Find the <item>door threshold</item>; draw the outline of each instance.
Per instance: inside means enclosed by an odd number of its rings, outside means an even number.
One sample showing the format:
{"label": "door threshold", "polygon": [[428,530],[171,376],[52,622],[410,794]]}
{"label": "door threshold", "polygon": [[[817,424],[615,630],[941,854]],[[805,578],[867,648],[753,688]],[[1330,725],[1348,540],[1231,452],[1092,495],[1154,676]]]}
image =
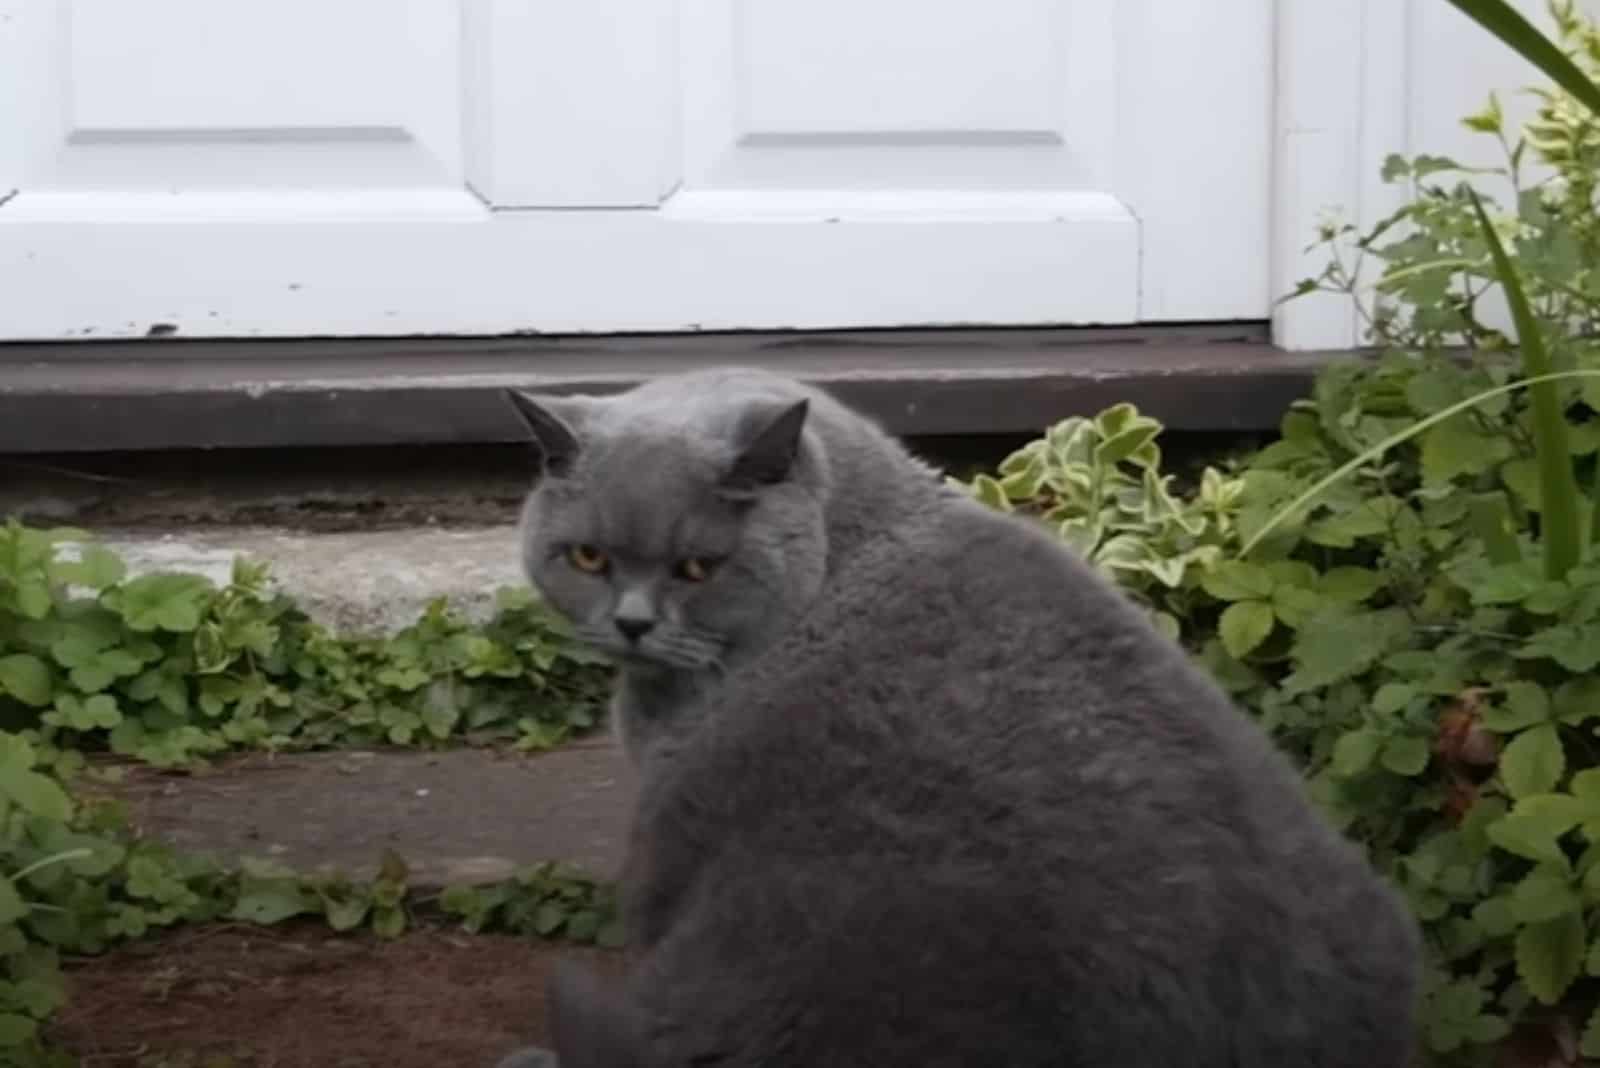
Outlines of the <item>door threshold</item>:
{"label": "door threshold", "polygon": [[1266,323],[1112,328],[901,330],[687,335],[286,340],[179,340],[0,344],[0,453],[27,453],[175,449],[504,443],[522,439],[521,425],[500,395],[507,388],[569,392],[612,392],[661,374],[720,364],[760,367],[813,382],[904,436],[1033,432],[1070,415],[1086,415],[1128,401],[1176,431],[1247,431],[1273,430],[1291,401],[1306,394],[1318,369],[1350,353],[1286,352],[1270,344]]}

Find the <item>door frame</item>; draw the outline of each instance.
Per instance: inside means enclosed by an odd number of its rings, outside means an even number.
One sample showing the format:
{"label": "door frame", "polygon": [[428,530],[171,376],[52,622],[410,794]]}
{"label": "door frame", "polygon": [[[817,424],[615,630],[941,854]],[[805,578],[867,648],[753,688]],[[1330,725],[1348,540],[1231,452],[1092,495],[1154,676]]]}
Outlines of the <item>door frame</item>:
{"label": "door frame", "polygon": [[[1299,280],[1318,274],[1326,264],[1326,252],[1309,247],[1331,212],[1362,230],[1402,205],[1404,190],[1383,184],[1379,173],[1383,158],[1391,153],[1409,154],[1411,89],[1408,57],[1415,0],[1277,0],[1275,15],[1275,97],[1272,158],[1273,178],[1271,277],[1274,302],[1291,291]],[[1271,327],[1273,343],[1288,350],[1349,350],[1363,345],[1357,310],[1345,295],[1316,293],[1272,306]]]}

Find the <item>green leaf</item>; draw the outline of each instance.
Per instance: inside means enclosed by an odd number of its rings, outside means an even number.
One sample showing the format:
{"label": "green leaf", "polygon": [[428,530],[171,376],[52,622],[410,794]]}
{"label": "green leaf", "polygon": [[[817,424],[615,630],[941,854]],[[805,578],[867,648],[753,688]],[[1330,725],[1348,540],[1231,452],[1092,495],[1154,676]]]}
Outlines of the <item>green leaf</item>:
{"label": "green leaf", "polygon": [[1600,664],[1600,624],[1553,626],[1537,633],[1514,654],[1523,659],[1550,658],[1572,673],[1583,674],[1592,671]]}
{"label": "green leaf", "polygon": [[1372,764],[1383,745],[1383,736],[1374,730],[1364,728],[1347,733],[1340,737],[1333,750],[1332,765],[1334,772],[1341,777],[1350,778],[1365,772]]}
{"label": "green leaf", "polygon": [[1499,938],[1510,934],[1517,929],[1518,923],[1510,901],[1504,897],[1495,897],[1481,902],[1473,908],[1472,915],[1473,920],[1490,938]]}
{"label": "green leaf", "polygon": [[1289,694],[1297,694],[1338,682],[1365,671],[1381,657],[1403,644],[1411,629],[1409,618],[1401,609],[1387,609],[1377,612],[1346,613],[1332,612],[1305,622],[1298,632],[1291,655],[1296,669],[1283,683]]}
{"label": "green leaf", "polygon": [[407,918],[404,909],[398,906],[384,906],[373,909],[372,929],[379,937],[387,939],[397,938],[404,933],[407,925]]}
{"label": "green leaf", "polygon": [[1422,471],[1425,484],[1434,485],[1448,482],[1464,475],[1478,475],[1491,470],[1513,454],[1512,441],[1503,434],[1487,434],[1479,430],[1471,418],[1464,414],[1448,420],[1431,429],[1422,437]]}
{"label": "green leaf", "polygon": [[1591,719],[1600,718],[1600,678],[1588,677],[1568,680],[1557,689],[1553,701],[1553,714],[1560,722],[1572,726],[1577,726]]}
{"label": "green leaf", "polygon": [[[1590,1059],[1600,1058],[1600,1006],[1597,1006],[1592,1012],[1582,1033],[1579,1050],[1580,1054],[1584,1057]],[[1592,971],[1591,974],[1600,974]]]}
{"label": "green leaf", "polygon": [[533,916],[533,928],[536,934],[547,937],[553,935],[567,921],[567,908],[559,902],[546,902],[538,907]]}
{"label": "green leaf", "polygon": [[247,875],[242,879],[239,896],[229,914],[230,918],[263,925],[271,925],[312,910],[311,902],[294,877],[260,877]]}
{"label": "green leaf", "polygon": [[1462,118],[1463,125],[1472,130],[1485,133],[1498,133],[1502,131],[1504,123],[1504,116],[1496,94],[1491,92],[1488,98],[1488,102],[1481,111]]}
{"label": "green leaf", "polygon": [[82,586],[98,591],[113,586],[125,576],[126,570],[122,560],[113,552],[102,546],[93,544],[82,546],[78,560],[58,563],[52,570],[55,578],[59,582]]}
{"label": "green leaf", "polygon": [[978,501],[998,511],[1007,512],[1013,511],[1009,497],[999,481],[988,475],[980,474],[974,480],[971,486],[971,492]]}
{"label": "green leaf", "polygon": [[360,897],[352,897],[340,899],[324,895],[322,899],[325,913],[330,926],[333,930],[341,932],[353,930],[359,927],[366,918],[371,905],[370,901]]}
{"label": "green leaf", "polygon": [[1536,561],[1518,561],[1513,563],[1491,566],[1478,571],[1457,570],[1451,577],[1470,593],[1474,605],[1495,605],[1519,603],[1540,591],[1546,582]]}
{"label": "green leaf", "polygon": [[55,780],[38,772],[7,769],[0,772],[0,794],[4,795],[31,814],[53,820],[64,822],[72,817],[72,804],[67,794]]}
{"label": "green leaf", "polygon": [[461,718],[461,707],[454,682],[442,678],[429,686],[424,701],[421,717],[424,726],[433,737],[440,740],[448,739]]}
{"label": "green leaf", "polygon": [[28,1043],[35,1037],[38,1027],[37,1022],[26,1016],[14,1013],[0,1013],[0,1048],[18,1048]]}
{"label": "green leaf", "polygon": [[164,631],[189,634],[199,627],[205,610],[215,594],[215,589],[205,577],[183,574],[161,573],[138,577],[104,594],[103,599],[107,606],[120,613],[130,629],[141,632]]}
{"label": "green leaf", "polygon": [[1317,591],[1327,598],[1346,604],[1352,605],[1366,601],[1385,586],[1385,577],[1377,572],[1366,568],[1344,566],[1332,568],[1323,574],[1317,584]]}
{"label": "green leaf", "polygon": [[1404,709],[1415,697],[1417,693],[1416,688],[1410,685],[1395,683],[1387,683],[1379,688],[1374,695],[1372,701],[1373,710],[1381,715],[1391,715]]}
{"label": "green leaf", "polygon": [[591,910],[580,910],[572,915],[567,922],[566,929],[567,936],[575,941],[582,942],[590,942],[594,940],[601,926],[601,920],[597,913]]}
{"label": "green leaf", "polygon": [[1567,880],[1550,871],[1536,870],[1517,884],[1511,899],[1512,909],[1518,921],[1524,924],[1539,923],[1556,919],[1568,913],[1581,910],[1580,899]]}
{"label": "green leaf", "polygon": [[1275,619],[1272,607],[1263,601],[1239,601],[1230,605],[1222,614],[1219,621],[1220,636],[1227,651],[1237,659],[1241,659],[1261,644],[1270,634],[1274,626]]}
{"label": "green leaf", "polygon": [[1582,971],[1586,944],[1584,923],[1581,914],[1574,911],[1553,920],[1524,927],[1516,937],[1515,956],[1518,973],[1529,992],[1540,1002],[1547,1005],[1555,1005]]}
{"label": "green leaf", "polygon": [[1427,766],[1429,759],[1429,744],[1425,738],[1414,736],[1397,736],[1389,739],[1384,745],[1381,762],[1386,769],[1396,774],[1409,777],[1421,773]]}
{"label": "green leaf", "polygon": [[1520,799],[1551,792],[1565,771],[1565,755],[1557,729],[1553,724],[1544,724],[1527,730],[1513,738],[1500,756],[1500,774],[1511,796]]}
{"label": "green leaf", "polygon": [[1270,573],[1264,567],[1239,561],[1224,561],[1202,577],[1202,587],[1212,596],[1224,601],[1264,600],[1270,597],[1276,584]]}
{"label": "green leaf", "polygon": [[1549,700],[1544,690],[1535,684],[1524,682],[1515,682],[1507,685],[1505,704],[1487,708],[1482,715],[1482,723],[1490,729],[1502,733],[1510,733],[1549,721],[1551,717]]}
{"label": "green leaf", "polygon": [[12,924],[26,916],[30,910],[21,896],[12,880],[4,876],[0,876],[0,924]]}
{"label": "green leaf", "polygon": [[52,696],[52,679],[48,664],[38,657],[27,654],[17,654],[0,658],[0,691],[27,705],[37,708],[50,705]]}
{"label": "green leaf", "polygon": [[1161,432],[1161,425],[1154,420],[1140,418],[1135,420],[1133,424],[1102,441],[1095,449],[1096,461],[1103,465],[1111,465],[1126,459],[1154,440]]}
{"label": "green leaf", "polygon": [[1531,796],[1517,802],[1511,816],[1553,839],[1600,815],[1600,803],[1564,793],[1553,793]]}
{"label": "green leaf", "polygon": [[1469,502],[1469,523],[1472,531],[1483,544],[1488,558],[1493,565],[1514,565],[1522,560],[1521,549],[1517,540],[1517,531],[1511,510],[1503,492],[1493,492],[1474,495]]}
{"label": "green leaf", "polygon": [[48,585],[43,579],[29,579],[25,578],[18,581],[14,594],[16,609],[23,617],[34,620],[42,620],[49,614],[53,603],[52,595]]}

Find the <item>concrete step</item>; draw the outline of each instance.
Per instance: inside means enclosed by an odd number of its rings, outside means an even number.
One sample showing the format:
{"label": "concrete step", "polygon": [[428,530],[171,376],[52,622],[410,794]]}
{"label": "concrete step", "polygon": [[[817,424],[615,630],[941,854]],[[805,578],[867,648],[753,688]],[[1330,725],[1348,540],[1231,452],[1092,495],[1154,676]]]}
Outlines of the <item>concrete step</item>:
{"label": "concrete step", "polygon": [[509,524],[462,528],[419,526],[368,531],[310,532],[270,527],[242,526],[189,529],[176,532],[104,530],[94,532],[124,558],[133,574],[172,570],[204,574],[220,585],[227,582],[235,557],[242,556],[269,565],[276,586],[295,599],[312,618],[338,629],[386,634],[414,622],[429,601],[441,597],[468,619],[481,622],[493,613],[495,593],[502,587],[526,585],[520,569],[516,526]]}
{"label": "concrete step", "polygon": [[610,879],[620,871],[634,796],[632,773],[621,753],[607,738],[594,738],[533,755],[469,749],[428,752],[393,750],[238,756],[193,773],[173,773],[125,764],[121,783],[86,785],[83,789],[125,801],[136,829],[187,852],[208,854],[231,864],[245,858],[272,859],[304,872],[340,872],[356,878],[372,879],[384,850],[392,849],[409,863],[412,885],[431,888],[504,879],[520,866],[541,861],[571,862],[596,878]]}
{"label": "concrete step", "polygon": [[1288,353],[1271,345],[1265,322],[1101,328],[913,330],[705,335],[286,341],[180,341],[0,344],[0,454],[123,450],[492,443],[522,440],[523,430],[501,396],[507,387],[600,392],[618,390],[655,375],[711,365],[757,366],[812,381],[878,418],[896,433],[922,435],[1031,432],[1071,414],[1091,414],[1119,401],[1130,401],[1176,430],[1251,431],[1274,428],[1288,403],[1308,390],[1313,374],[1337,353]]}

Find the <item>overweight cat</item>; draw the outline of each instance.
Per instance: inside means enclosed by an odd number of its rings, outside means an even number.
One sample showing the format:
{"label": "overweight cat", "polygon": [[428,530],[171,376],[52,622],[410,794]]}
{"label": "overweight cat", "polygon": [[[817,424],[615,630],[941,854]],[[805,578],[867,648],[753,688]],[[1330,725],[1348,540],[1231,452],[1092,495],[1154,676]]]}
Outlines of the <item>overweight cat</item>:
{"label": "overweight cat", "polygon": [[1309,806],[1296,773],[1256,728],[1134,607],[1040,527],[990,511],[949,489],[873,424],[820,393],[757,371],[714,371],[665,377],[614,398],[514,398],[542,454],[544,471],[524,510],[523,543],[529,579],[581,634],[623,665],[615,710],[642,787],[623,885],[629,936],[640,962],[615,990],[570,971],[552,986],[555,1054],[527,1049],[507,1063],[575,1068],[1402,1068],[1410,1056],[1419,936],[1398,898]]}

